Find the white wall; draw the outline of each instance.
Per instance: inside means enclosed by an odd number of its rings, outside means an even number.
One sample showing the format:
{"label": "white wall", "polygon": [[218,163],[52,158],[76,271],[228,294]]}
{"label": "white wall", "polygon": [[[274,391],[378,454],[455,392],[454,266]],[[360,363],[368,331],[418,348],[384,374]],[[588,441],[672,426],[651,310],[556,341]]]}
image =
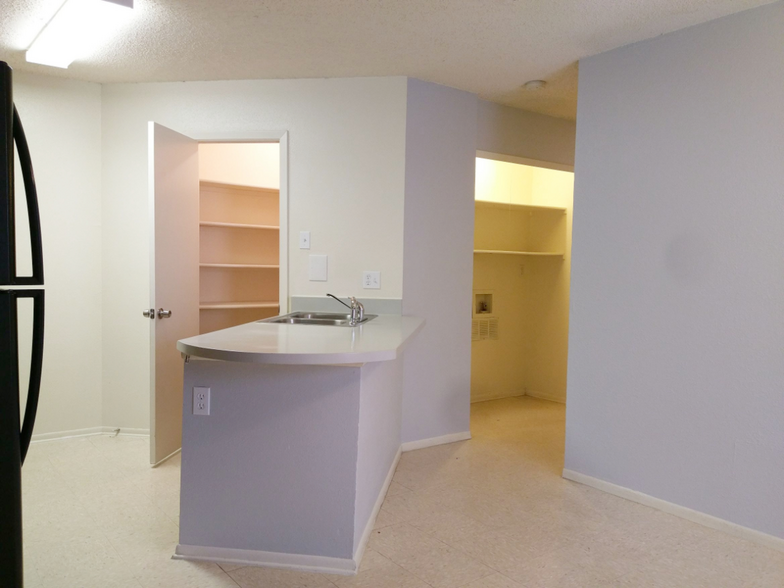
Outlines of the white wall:
{"label": "white wall", "polygon": [[[41,396],[34,434],[39,435],[55,432],[101,426],[101,202],[100,179],[101,151],[101,90],[100,85],[14,72],[14,98],[28,138],[38,192],[43,235],[44,271],[46,294],[46,331]],[[22,312],[20,327],[25,345],[29,343],[29,312]],[[21,266],[29,269],[29,246],[26,240],[21,254],[26,262]],[[29,348],[20,351],[26,368],[29,364]],[[19,189],[23,181],[19,174],[17,181]]]}
{"label": "white wall", "polygon": [[280,189],[280,145],[276,143],[199,143],[199,180],[206,181],[276,189]]}
{"label": "white wall", "polygon": [[[399,299],[402,294],[403,250],[403,209],[406,97],[406,78],[364,78],[360,79],[284,80],[105,85],[103,91],[104,332],[108,342],[104,355],[105,421],[121,426],[146,427],[148,420],[148,325],[140,312],[149,305],[149,262],[146,122],[152,120],[195,138],[217,133],[289,130],[290,294],[321,296],[328,292]],[[329,254],[329,282],[308,282],[307,275],[308,252]],[[382,271],[382,290],[361,291],[361,273],[364,268]],[[299,230],[312,231],[311,251],[298,250],[297,241]]]}
{"label": "white wall", "polygon": [[476,116],[477,100],[475,95],[410,78],[408,85],[406,140],[403,313],[424,317],[427,323],[407,349],[404,359],[403,442],[407,442],[469,431],[472,272],[473,254],[474,175],[476,141]]}
{"label": "white wall", "polygon": [[568,167],[574,165],[575,125],[574,121],[562,119],[525,111],[494,103],[480,100],[478,110],[476,150],[551,163]]}
{"label": "white wall", "polygon": [[784,538],[784,393],[784,264],[784,207],[782,197],[784,182],[784,61],[780,52],[784,31],[784,3],[780,2],[586,59],[580,64],[566,453],[566,468],[770,534]]}

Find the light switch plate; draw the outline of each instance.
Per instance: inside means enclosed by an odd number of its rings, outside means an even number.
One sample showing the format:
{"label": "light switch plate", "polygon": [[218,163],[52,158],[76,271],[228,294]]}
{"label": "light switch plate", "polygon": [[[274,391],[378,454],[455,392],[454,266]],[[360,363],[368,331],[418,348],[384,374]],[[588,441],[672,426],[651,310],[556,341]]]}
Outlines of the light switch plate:
{"label": "light switch plate", "polygon": [[193,387],[193,415],[210,416],[210,387]]}
{"label": "light switch plate", "polygon": [[364,289],[380,289],[380,271],[364,271],[362,284]]}
{"label": "light switch plate", "polygon": [[310,250],[310,239],[311,239],[309,231],[300,231],[299,240],[299,248],[301,249]]}
{"label": "light switch plate", "polygon": [[311,254],[309,257],[309,281],[327,281],[328,277],[328,255],[315,255]]}

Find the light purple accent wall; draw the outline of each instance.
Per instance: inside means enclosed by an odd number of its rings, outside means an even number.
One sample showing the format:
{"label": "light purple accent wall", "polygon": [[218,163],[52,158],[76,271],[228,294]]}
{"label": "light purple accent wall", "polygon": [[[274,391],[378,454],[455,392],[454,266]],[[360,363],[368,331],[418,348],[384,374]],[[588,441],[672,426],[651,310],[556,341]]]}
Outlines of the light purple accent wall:
{"label": "light purple accent wall", "polygon": [[583,60],[580,64],[566,430],[566,468],[779,537],[784,537],[784,271],[784,63],[781,50],[784,37],[784,2],[778,2]]}
{"label": "light purple accent wall", "polygon": [[407,349],[404,364],[403,426],[402,441],[406,442],[469,431],[471,334],[471,310],[473,250],[474,189],[477,118],[477,97],[473,94],[409,78],[407,101],[404,229],[403,314],[419,316],[426,320],[426,325]]}
{"label": "light purple accent wall", "polygon": [[[353,558],[357,452],[360,403],[360,367],[274,366],[245,363],[194,360],[186,364],[181,489],[180,544],[347,558]],[[211,386],[211,416],[191,415],[191,391],[194,386]]]}
{"label": "light purple accent wall", "polygon": [[393,361],[377,362],[365,364],[361,370],[360,414],[357,469],[356,480],[356,498],[354,540],[355,553],[359,546],[360,541],[401,444],[400,438],[402,414],[403,360],[399,359]]}

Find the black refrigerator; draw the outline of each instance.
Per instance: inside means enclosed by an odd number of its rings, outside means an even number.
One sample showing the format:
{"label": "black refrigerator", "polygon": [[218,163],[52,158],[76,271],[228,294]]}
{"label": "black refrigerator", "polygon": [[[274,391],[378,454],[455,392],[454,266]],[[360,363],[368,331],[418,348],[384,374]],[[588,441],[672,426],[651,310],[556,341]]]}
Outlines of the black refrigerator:
{"label": "black refrigerator", "polygon": [[[16,588],[23,586],[21,469],[30,443],[38,402],[43,356],[44,308],[42,240],[37,197],[29,149],[19,117],[13,103],[12,82],[12,69],[4,62],[0,61],[0,583],[3,587]],[[20,383],[18,336],[18,300],[30,297],[33,301],[32,342],[29,382]],[[17,265],[17,246],[15,208],[26,205],[31,239],[32,275],[19,275]],[[15,155],[19,161],[24,189],[24,198],[15,199]],[[20,384],[28,389],[22,418]]]}

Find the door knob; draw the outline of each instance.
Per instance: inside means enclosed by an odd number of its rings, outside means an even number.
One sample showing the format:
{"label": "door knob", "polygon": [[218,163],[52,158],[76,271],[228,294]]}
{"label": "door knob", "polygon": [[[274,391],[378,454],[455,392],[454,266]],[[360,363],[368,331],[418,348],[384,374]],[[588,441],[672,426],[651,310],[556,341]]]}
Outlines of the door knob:
{"label": "door knob", "polygon": [[157,314],[158,318],[161,319],[166,318],[170,318],[172,314],[172,310],[164,310],[163,308],[159,308]]}
{"label": "door knob", "polygon": [[147,309],[143,311],[143,316],[152,320],[156,319],[155,318],[155,310],[151,308],[152,309]]}

